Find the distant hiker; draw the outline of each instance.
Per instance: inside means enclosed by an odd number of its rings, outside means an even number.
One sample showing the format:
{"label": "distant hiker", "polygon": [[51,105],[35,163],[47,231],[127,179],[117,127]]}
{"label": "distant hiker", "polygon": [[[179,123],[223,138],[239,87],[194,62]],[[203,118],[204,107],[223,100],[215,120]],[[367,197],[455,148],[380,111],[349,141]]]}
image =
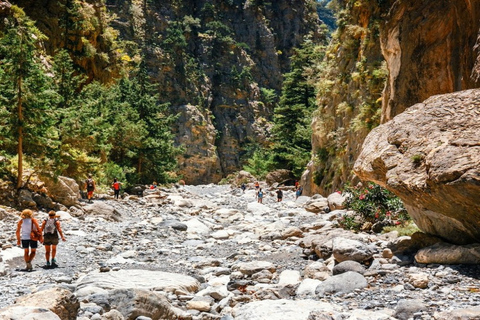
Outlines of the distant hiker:
{"label": "distant hiker", "polygon": [[[16,232],[17,244],[19,247],[21,243],[21,245],[24,250],[24,259],[26,263],[26,270],[29,271],[33,270],[32,263],[35,256],[38,245],[38,240],[31,240],[31,230],[37,230],[42,231],[37,221],[33,216],[33,212],[29,208],[22,211],[20,216],[22,220],[18,220]],[[43,242],[43,239],[40,238],[39,242]]]}
{"label": "distant hiker", "polygon": [[283,199],[283,192],[280,187],[279,187],[277,191],[276,190],[277,196],[277,202],[281,202]]}
{"label": "distant hiker", "polygon": [[[44,240],[46,263],[47,267],[57,267],[56,258],[56,247],[59,242],[59,233],[62,241],[66,241],[60,225],[60,221],[56,217],[55,211],[49,211],[49,218],[44,220],[41,228],[43,232]],[[50,263],[50,255],[52,259]]]}
{"label": "distant hiker", "polygon": [[85,182],[85,188],[87,191],[87,198],[90,203],[92,203],[91,197],[92,198],[93,197],[93,193],[96,189],[96,185],[94,180],[92,179],[92,175],[90,174],[89,173],[88,178]]}
{"label": "distant hiker", "polygon": [[263,203],[263,192],[261,188],[260,187],[257,193],[257,202],[259,203]]}
{"label": "distant hiker", "polygon": [[157,187],[157,182],[154,181],[150,187],[150,189],[156,189]]}
{"label": "distant hiker", "polygon": [[242,183],[241,188],[244,193],[246,189],[246,187],[245,183]]}
{"label": "distant hiker", "polygon": [[119,199],[121,184],[117,179],[118,178],[114,178],[114,180],[112,184],[112,187],[114,191],[114,197],[115,199]]}
{"label": "distant hiker", "polygon": [[258,192],[259,187],[260,189],[259,183],[257,180],[254,185],[255,185],[255,188]]}
{"label": "distant hiker", "polygon": [[296,191],[296,199],[300,196],[301,196],[303,192],[303,188],[302,186],[298,186],[297,190]]}

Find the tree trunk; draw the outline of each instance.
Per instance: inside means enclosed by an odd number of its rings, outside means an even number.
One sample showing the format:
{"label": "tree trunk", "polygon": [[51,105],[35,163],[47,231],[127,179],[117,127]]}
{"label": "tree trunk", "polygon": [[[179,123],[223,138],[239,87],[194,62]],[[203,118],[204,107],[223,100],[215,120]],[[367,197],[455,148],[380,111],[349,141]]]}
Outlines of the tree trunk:
{"label": "tree trunk", "polygon": [[18,120],[19,121],[18,128],[18,145],[17,149],[18,159],[18,166],[17,185],[17,189],[20,189],[22,187],[23,169],[23,120],[22,97],[22,79],[20,76],[17,82],[18,84],[17,110]]}

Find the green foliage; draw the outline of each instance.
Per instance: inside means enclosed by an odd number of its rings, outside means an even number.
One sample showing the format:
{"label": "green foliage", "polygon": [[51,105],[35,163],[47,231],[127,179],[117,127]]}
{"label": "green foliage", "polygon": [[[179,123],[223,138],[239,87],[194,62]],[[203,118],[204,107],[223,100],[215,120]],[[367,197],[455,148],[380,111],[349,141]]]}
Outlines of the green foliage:
{"label": "green foliage", "polygon": [[384,233],[392,232],[393,231],[397,231],[399,236],[410,236],[417,232],[421,232],[421,231],[413,221],[404,221],[406,222],[393,226],[387,226],[381,231]]}
{"label": "green foliage", "polygon": [[57,130],[54,125],[55,111],[55,106],[59,98],[57,93],[51,89],[51,79],[47,74],[41,59],[42,52],[38,49],[40,41],[45,39],[24,12],[16,6],[12,6],[13,16],[6,21],[6,30],[0,41],[0,56],[2,56],[2,64],[0,64],[0,112],[2,116],[0,120],[0,136],[5,137],[0,139],[0,147],[8,152],[18,154],[18,165],[17,188],[22,187],[23,163],[23,155],[27,156],[34,169],[41,171],[48,171],[53,165],[50,156],[58,152],[59,139]]}
{"label": "green foliage", "polygon": [[273,151],[275,155],[275,159],[280,168],[292,170],[296,175],[300,175],[311,157],[311,144],[310,140],[311,134],[310,121],[311,123],[312,113],[316,108],[315,98],[316,94],[313,85],[309,83],[309,78],[305,72],[305,68],[311,65],[316,58],[317,60],[315,45],[311,42],[307,41],[302,48],[297,49],[292,59],[291,65],[292,71],[286,74],[279,103],[275,108],[274,113],[274,124],[273,128],[274,144]]}
{"label": "green foliage", "polygon": [[273,154],[267,150],[259,148],[254,151],[252,156],[247,160],[247,164],[244,166],[244,170],[251,173],[253,175],[258,179],[264,179],[269,172],[274,168],[274,163]]}
{"label": "green foliage", "polygon": [[410,218],[400,199],[392,193],[376,184],[372,183],[367,183],[366,186],[347,187],[344,192],[346,196],[345,206],[358,214],[361,219],[358,223],[358,227],[365,222],[369,222],[373,223],[387,219],[392,221],[393,224],[402,224]]}

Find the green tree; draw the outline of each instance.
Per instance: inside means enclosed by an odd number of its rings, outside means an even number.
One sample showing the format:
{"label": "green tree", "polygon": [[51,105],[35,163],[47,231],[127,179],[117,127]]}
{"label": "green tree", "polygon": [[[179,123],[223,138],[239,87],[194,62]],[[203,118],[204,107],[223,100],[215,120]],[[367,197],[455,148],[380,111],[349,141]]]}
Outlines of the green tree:
{"label": "green tree", "polygon": [[43,52],[40,51],[42,41],[47,38],[35,27],[34,22],[30,20],[20,8],[12,6],[12,16],[8,18],[7,25],[3,35],[0,40],[0,54],[2,61],[0,68],[0,87],[1,94],[0,105],[1,113],[8,116],[1,119],[0,128],[2,136],[6,137],[0,141],[1,146],[18,156],[17,190],[23,186],[22,176],[24,171],[23,162],[24,155],[29,156],[29,163],[37,170],[48,171],[51,167],[50,158],[46,156],[58,152],[58,133],[54,126],[56,116],[54,107],[58,100],[58,95],[52,89],[51,81],[47,74],[41,60]]}
{"label": "green tree", "polygon": [[150,183],[154,180],[160,182],[167,182],[170,180],[168,173],[176,168],[177,163],[175,157],[179,153],[180,149],[174,146],[174,135],[171,130],[176,117],[168,114],[168,104],[160,104],[155,85],[151,83],[150,77],[148,75],[145,63],[143,61],[134,75],[129,79],[124,79],[121,83],[121,99],[128,103],[138,114],[139,118],[145,125],[146,135],[139,146],[135,149],[135,154],[134,158],[136,166],[134,181],[144,183]]}
{"label": "green tree", "polygon": [[275,155],[275,159],[279,167],[291,170],[297,175],[301,174],[310,158],[311,152],[311,133],[310,124],[313,111],[316,109],[315,92],[314,86],[309,82],[309,78],[305,71],[305,67],[311,65],[315,59],[319,59],[316,55],[315,44],[310,41],[306,41],[302,47],[295,50],[291,63],[291,72],[286,74],[279,103],[274,110],[274,125],[273,129],[274,141],[273,151]]}

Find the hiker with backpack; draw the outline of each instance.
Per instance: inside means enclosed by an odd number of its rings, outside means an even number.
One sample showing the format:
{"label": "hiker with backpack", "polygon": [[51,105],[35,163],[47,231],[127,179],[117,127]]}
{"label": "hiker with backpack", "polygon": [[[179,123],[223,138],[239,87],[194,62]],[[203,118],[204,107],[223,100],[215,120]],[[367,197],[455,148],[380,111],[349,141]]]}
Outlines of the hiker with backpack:
{"label": "hiker with backpack", "polygon": [[89,173],[88,178],[85,182],[85,188],[87,191],[87,198],[89,203],[93,203],[92,202],[91,198],[93,197],[93,192],[95,191],[96,187],[95,182],[92,178],[92,175],[90,174]]}
{"label": "hiker with backpack", "polygon": [[[47,267],[57,267],[56,258],[56,247],[59,242],[59,234],[62,240],[62,241],[66,241],[62,230],[60,224],[59,220],[56,216],[55,211],[49,211],[49,218],[44,220],[42,223],[41,229],[43,232],[45,250],[46,264]],[[52,258],[50,263],[50,257]]]}
{"label": "hiker with backpack", "polygon": [[42,231],[37,221],[33,216],[33,211],[29,209],[24,209],[20,215],[21,219],[18,222],[16,231],[17,245],[22,247],[24,250],[24,258],[26,265],[26,271],[30,271],[33,269],[32,262],[36,254],[36,250],[38,246],[38,241],[43,242],[43,240],[41,236],[41,232],[39,232],[40,239],[32,239],[33,234],[36,231]]}
{"label": "hiker with backpack", "polygon": [[114,180],[112,184],[112,188],[114,189],[114,197],[115,199],[119,199],[120,190],[121,184],[117,179],[118,178],[114,178]]}
{"label": "hiker with backpack", "polygon": [[262,188],[259,188],[258,192],[257,193],[257,199],[258,203],[263,203],[263,193]]}

